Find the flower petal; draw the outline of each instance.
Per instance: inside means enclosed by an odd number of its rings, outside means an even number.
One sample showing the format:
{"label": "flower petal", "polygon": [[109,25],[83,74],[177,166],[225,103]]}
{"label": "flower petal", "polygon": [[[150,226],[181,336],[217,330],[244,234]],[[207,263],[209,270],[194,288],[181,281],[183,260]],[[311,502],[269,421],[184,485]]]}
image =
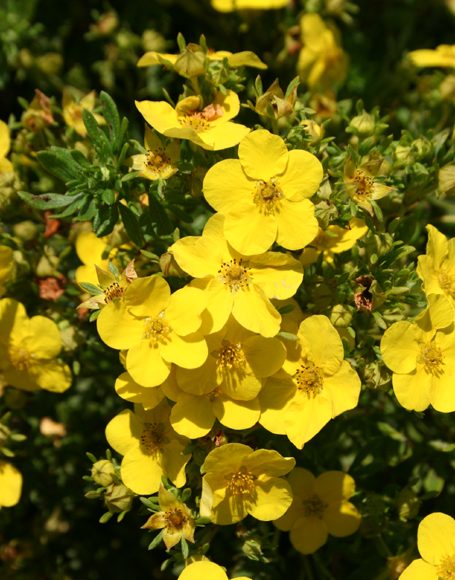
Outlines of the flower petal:
{"label": "flower petal", "polygon": [[258,287],[254,286],[246,291],[242,290],[234,294],[234,302],[232,312],[235,319],[243,326],[247,329],[260,334],[266,337],[273,337],[279,332],[281,317],[279,313],[268,299],[263,291]]}
{"label": "flower petal", "polygon": [[291,487],[287,481],[278,477],[260,477],[256,480],[255,491],[255,502],[248,510],[251,515],[257,519],[263,521],[271,521],[283,516],[292,503],[293,497]]}
{"label": "flower petal", "polygon": [[303,554],[311,554],[315,552],[326,543],[328,535],[327,527],[323,520],[316,518],[307,518],[301,517],[292,528],[290,532],[290,541],[296,550]]}
{"label": "flower petal", "polygon": [[127,408],[111,420],[106,427],[105,434],[107,440],[110,446],[116,451],[122,455],[124,455],[132,448],[138,447],[139,443],[139,439],[143,428],[142,424],[133,412],[128,409]]}
{"label": "flower petal", "polygon": [[435,512],[425,517],[419,524],[417,539],[418,547],[420,554],[424,560],[432,564],[438,565],[443,558],[455,555],[455,522],[454,518],[446,514],[439,512]]}
{"label": "flower petal", "polygon": [[135,493],[141,495],[155,494],[159,490],[163,473],[163,469],[161,464],[162,458],[160,454],[156,456],[145,455],[138,446],[129,450],[122,460],[121,467],[121,476],[123,483]]}
{"label": "flower petal", "polygon": [[212,410],[212,406],[208,398],[183,394],[173,407],[171,412],[170,421],[172,426],[177,433],[188,438],[193,439],[205,436],[211,429],[215,421],[215,416]]}
{"label": "flower petal", "polygon": [[428,374],[421,369],[408,374],[393,374],[392,379],[393,390],[401,406],[409,410],[422,411],[426,409],[430,404],[430,394],[432,390],[432,384],[433,380],[432,375]]}
{"label": "flower petal", "polygon": [[205,175],[203,183],[203,190],[204,196],[209,204],[218,212],[225,214],[234,211],[245,211],[249,208],[254,209],[253,197],[255,184],[245,174],[238,159],[225,159],[213,165]]}
{"label": "flower petal", "polygon": [[170,372],[171,364],[162,359],[161,353],[159,348],[151,347],[148,340],[143,340],[136,344],[127,352],[126,365],[127,370],[135,382],[144,387],[153,387],[161,385],[167,378]]}
{"label": "flower petal", "polygon": [[323,169],[321,164],[317,157],[306,151],[300,150],[293,150],[289,152],[288,163],[284,172],[278,179],[280,185],[286,198],[296,200],[311,197],[317,190],[323,178]]}
{"label": "flower petal", "polygon": [[259,419],[260,415],[260,407],[259,402],[256,398],[248,401],[239,401],[233,400],[227,397],[220,396],[213,402],[213,411],[218,420],[226,427],[237,430],[249,429],[255,425]]}
{"label": "flower petal", "polygon": [[240,253],[244,255],[249,255],[260,254],[267,251],[275,241],[277,233],[277,227],[276,218],[272,215],[261,213],[256,207],[252,207],[250,211],[244,211],[240,210],[226,214],[225,219],[224,231],[227,240],[232,247]]}
{"label": "flower petal", "polygon": [[439,580],[437,569],[434,565],[428,563],[421,559],[416,559],[406,568],[400,576],[398,580]]}
{"label": "flower petal", "polygon": [[0,509],[3,507],[12,507],[18,503],[20,499],[22,488],[22,475],[13,465],[5,461],[0,461]]}
{"label": "flower petal", "polygon": [[330,534],[337,537],[345,537],[354,533],[358,530],[361,522],[361,518],[360,514],[353,504],[346,501],[331,503],[325,511],[323,517],[325,523]]}
{"label": "flower petal", "polygon": [[287,249],[292,250],[296,250],[301,249],[313,241],[318,233],[319,225],[314,212],[314,206],[307,198],[300,201],[293,201],[283,200],[280,211],[275,217],[278,229],[277,234],[277,243]]}
{"label": "flower petal", "polygon": [[416,368],[419,345],[417,341],[416,325],[406,321],[400,321],[391,325],[385,332],[381,340],[380,348],[383,359],[386,365],[395,373],[409,373]]}
{"label": "flower petal", "polygon": [[288,161],[288,150],[282,138],[272,134],[266,130],[255,130],[243,139],[239,145],[238,154],[243,169],[249,178],[267,181],[271,178],[285,171]]}
{"label": "flower petal", "polygon": [[318,494],[324,502],[328,504],[333,503],[338,503],[351,497],[355,491],[355,483],[353,478],[349,475],[340,471],[327,471],[320,475],[316,480],[315,486],[316,486]]}

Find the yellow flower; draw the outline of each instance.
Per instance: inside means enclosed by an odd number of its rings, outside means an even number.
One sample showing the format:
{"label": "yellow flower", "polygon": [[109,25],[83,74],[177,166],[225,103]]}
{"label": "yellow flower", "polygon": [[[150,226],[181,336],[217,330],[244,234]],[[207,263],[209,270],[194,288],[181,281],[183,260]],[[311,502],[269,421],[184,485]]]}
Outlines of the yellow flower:
{"label": "yellow flower", "polygon": [[134,279],[126,289],[120,301],[111,303],[101,311],[97,321],[97,327],[100,337],[107,345],[117,349],[129,349],[126,358],[126,368],[134,381],[145,387],[158,386],[166,380],[170,373],[171,363],[188,368],[197,368],[205,362],[208,354],[206,342],[199,331],[202,322],[201,315],[205,307],[204,293],[199,289],[187,287],[180,289],[172,294],[166,281],[158,275]]}
{"label": "yellow flower", "polygon": [[455,521],[453,517],[440,512],[436,512],[425,517],[419,524],[417,538],[418,547],[421,558],[413,561],[404,571],[400,576],[398,580],[449,580],[455,577]]}
{"label": "yellow flower", "polygon": [[11,507],[17,504],[20,499],[22,487],[22,475],[13,465],[8,462],[0,460],[0,509],[3,507]]}
{"label": "yellow flower", "polygon": [[273,433],[286,434],[294,445],[300,448],[313,437],[333,418],[357,405],[361,386],[359,378],[348,362],[343,360],[344,349],[339,335],[326,316],[316,315],[306,318],[300,325],[295,342],[287,341],[288,357],[283,366],[283,370],[267,380],[260,394],[262,412],[260,422],[265,428]]}
{"label": "yellow flower", "polygon": [[207,310],[211,318],[211,332],[216,332],[223,327],[231,313],[238,323],[247,329],[269,338],[278,334],[281,317],[269,299],[282,300],[293,296],[303,279],[302,266],[297,260],[283,253],[271,252],[246,258],[234,250],[226,241],[224,235],[224,218],[219,213],[209,218],[201,237],[188,237],[180,239],[169,248],[179,266],[186,272],[197,279],[192,284],[204,289],[207,296]]}
{"label": "yellow flower", "polygon": [[[242,51],[237,53],[233,53],[228,51],[219,51],[209,50],[206,53],[199,44],[189,43],[184,51],[178,54],[161,53],[154,51],[150,51],[144,54],[139,60],[137,64],[138,67],[146,67],[156,65],[162,65],[171,70],[175,70],[181,74],[182,67],[178,65],[186,64],[186,66],[192,57],[204,66],[207,58],[210,61],[220,61],[226,59],[229,67],[234,68],[246,66],[261,69],[266,69],[267,65],[261,61],[259,57],[254,53],[250,51]],[[198,69],[198,75],[202,74]]]}
{"label": "yellow flower", "polygon": [[421,49],[410,52],[408,56],[413,64],[418,67],[434,67],[455,68],[455,45],[440,45],[433,49]]}
{"label": "yellow flower", "polygon": [[357,204],[371,215],[373,215],[371,200],[375,201],[388,195],[394,188],[386,185],[376,179],[381,169],[382,162],[377,160],[366,161],[357,167],[351,158],[345,163],[344,174],[344,182],[347,193]]}
{"label": "yellow flower", "polygon": [[[199,561],[193,562],[186,566],[179,576],[177,580],[199,580],[203,579],[210,580],[230,580],[222,567],[212,562],[205,560]],[[234,580],[251,580],[249,577],[241,576],[242,577],[236,576]]]}
{"label": "yellow flower", "polygon": [[349,222],[347,229],[336,225],[330,225],[325,231],[320,229],[318,235],[311,243],[309,247],[304,249],[300,257],[301,263],[306,266],[316,261],[321,253],[325,261],[329,263],[334,263],[334,254],[341,253],[347,251],[353,247],[359,239],[363,237],[368,231],[368,227],[363,220],[356,218],[352,218]]}
{"label": "yellow flower", "polygon": [[200,96],[186,97],[179,102],[174,110],[168,102],[136,101],[136,106],[148,124],[160,133],[168,137],[187,139],[207,150],[219,150],[231,147],[238,144],[249,131],[247,127],[229,121],[237,115],[240,109],[240,103],[237,94],[229,90],[224,94],[218,93],[212,102],[204,107]]}
{"label": "yellow flower", "polygon": [[195,522],[190,510],[184,503],[180,502],[172,492],[165,489],[161,483],[158,496],[160,511],[151,515],[147,521],[142,527],[142,529],[163,530],[163,540],[168,550],[180,542],[182,537],[188,541],[194,543]]}
{"label": "yellow flower", "polygon": [[71,373],[68,366],[56,360],[62,348],[62,343],[58,326],[51,320],[43,316],[36,316],[28,318],[24,306],[13,299],[5,298],[0,301],[0,376],[4,383],[25,390],[32,391],[40,388],[56,392],[63,392],[69,388],[71,381]]}
{"label": "yellow flower", "polygon": [[[418,257],[417,273],[423,282],[425,293],[428,295],[433,294],[446,296],[453,308],[455,305],[455,238],[448,239],[432,225],[427,225],[428,239],[426,250],[426,254]],[[450,320],[453,320],[453,313]]]}
{"label": "yellow flower", "polygon": [[[80,136],[85,137],[87,136],[87,131],[84,124],[82,114],[83,110],[85,109],[93,113],[96,98],[95,91],[92,91],[77,101],[75,99],[69,89],[64,89],[62,101],[62,112],[64,120],[67,126],[75,130]],[[94,114],[95,119],[99,124],[103,124],[105,121],[102,115]]]}
{"label": "yellow flower", "polygon": [[361,516],[353,504],[348,501],[355,492],[355,482],[350,476],[340,471],[327,471],[315,478],[313,474],[304,468],[296,468],[288,475],[288,480],[291,485],[294,496],[293,503],[284,516],[273,523],[282,531],[290,531],[290,540],[295,549],[304,554],[312,554],[327,542],[328,534],[338,537],[345,537],[354,533],[358,530],[361,520]]}
{"label": "yellow flower", "polygon": [[0,297],[4,294],[6,290],[6,284],[14,278],[16,267],[14,259],[14,253],[12,249],[8,246],[0,245]]}
{"label": "yellow flower", "polygon": [[302,16],[300,23],[301,29],[301,39],[303,47],[300,52],[297,67],[299,74],[312,90],[324,90],[342,83],[346,77],[348,62],[347,57],[340,44],[338,31],[332,24],[326,24],[318,14],[312,13],[307,13]]}
{"label": "yellow flower", "polygon": [[259,520],[270,521],[281,517],[292,503],[292,494],[290,484],[280,477],[288,473],[295,465],[295,459],[291,457],[283,457],[277,452],[273,450],[259,449],[255,451],[249,446],[238,443],[228,443],[212,450],[207,456],[200,470],[203,475],[200,511],[202,517],[210,517],[215,524],[228,525],[242,520],[249,514]]}
{"label": "yellow flower", "polygon": [[301,249],[315,238],[318,230],[318,223],[314,214],[314,206],[307,198],[312,196],[318,188],[323,176],[322,166],[318,159],[307,151],[297,150],[288,151],[283,139],[264,130],[257,130],[248,135],[240,142],[238,151],[239,159],[226,159],[214,165],[206,174],[203,184],[204,196],[212,207],[225,217],[224,224],[224,233],[229,244],[236,250],[245,255],[259,254],[268,250],[275,241],[282,246],[291,250]]}
{"label": "yellow flower", "polygon": [[231,318],[220,332],[208,336],[209,356],[206,362],[198,369],[190,370],[176,368],[176,384],[163,385],[163,390],[167,397],[176,401],[171,413],[171,424],[177,432],[190,438],[204,437],[210,430],[217,418],[222,425],[232,429],[241,430],[250,428],[257,423],[260,415],[260,407],[257,396],[262,386],[264,378],[273,374],[281,368],[285,358],[285,348],[277,338],[265,338],[254,334],[244,329]]}
{"label": "yellow flower", "polygon": [[132,169],[136,171],[140,171],[141,176],[151,180],[168,179],[178,171],[176,163],[179,157],[180,147],[176,141],[172,141],[166,145],[160,140],[148,126],[145,130],[145,140],[144,145],[147,153],[132,156]]}
{"label": "yellow flower", "polygon": [[213,8],[221,12],[231,12],[237,10],[263,10],[284,8],[289,4],[289,0],[211,0]]}
{"label": "yellow flower", "polygon": [[0,173],[13,172],[13,167],[10,161],[6,157],[10,149],[11,144],[9,127],[4,121],[0,120]]}
{"label": "yellow flower", "polygon": [[186,483],[185,466],[192,455],[183,453],[188,441],[174,432],[169,423],[170,408],[167,401],[162,401],[158,406],[151,410],[146,411],[137,405],[134,412],[125,409],[110,421],[106,428],[106,438],[110,446],[119,453],[124,456],[121,465],[121,477],[124,484],[134,492],[141,495],[155,493],[159,490],[162,476],[169,478],[176,487],[181,487]]}
{"label": "yellow flower", "polygon": [[[137,277],[134,268],[131,268],[132,262],[120,275],[115,268],[103,270],[97,263],[91,264],[91,259],[89,251],[90,246],[84,242],[90,241],[90,236],[84,236],[78,255],[82,256],[83,261],[86,260],[82,270],[82,274],[78,274],[78,282],[82,283],[86,281],[85,277],[92,278],[92,269],[94,269],[97,280],[93,285],[97,291],[87,300],[79,305],[78,308],[86,308],[93,309],[108,308],[109,311],[116,312],[124,306],[123,301],[124,292],[131,281]],[[105,264],[101,257],[105,250],[101,251],[102,244],[106,249],[105,243],[101,238],[101,243],[95,242],[92,238],[95,248],[99,252],[94,254],[95,260]]]}
{"label": "yellow flower", "polygon": [[453,324],[453,308],[445,297],[440,295],[429,295],[429,309],[415,323],[400,321],[393,324],[386,330],[382,338],[380,347],[384,362],[393,371],[392,382],[394,392],[400,404],[408,410],[423,411],[431,404],[438,412],[455,412],[455,391],[453,387],[453,379],[455,372],[455,330]]}

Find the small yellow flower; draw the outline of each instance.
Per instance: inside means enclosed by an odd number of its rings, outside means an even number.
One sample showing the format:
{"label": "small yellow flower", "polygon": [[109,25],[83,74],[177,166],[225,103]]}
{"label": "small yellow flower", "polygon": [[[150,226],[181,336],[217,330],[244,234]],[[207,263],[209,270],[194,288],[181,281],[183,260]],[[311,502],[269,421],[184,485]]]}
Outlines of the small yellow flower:
{"label": "small yellow flower", "polygon": [[306,318],[300,325],[295,342],[287,341],[288,356],[283,366],[283,370],[267,380],[260,394],[262,411],[260,422],[265,428],[273,433],[286,434],[293,444],[299,448],[312,438],[333,418],[357,405],[361,386],[359,377],[347,361],[343,360],[344,350],[340,336],[326,316],[316,315]]}
{"label": "small yellow flower", "polygon": [[[67,126],[75,130],[80,136],[85,137],[88,135],[83,121],[82,112],[85,109],[92,112],[95,106],[95,99],[96,101],[95,91],[92,91],[83,97],[77,102],[69,90],[64,88],[62,101],[63,117]],[[93,114],[98,123],[102,124],[105,122],[103,117],[97,114]]]}
{"label": "small yellow flower", "polygon": [[22,487],[22,475],[13,465],[8,462],[0,460],[0,509],[3,507],[11,507],[17,504],[20,499]]}
{"label": "small yellow flower", "polygon": [[90,263],[91,259],[89,251],[89,246],[85,242],[90,241],[91,236],[84,236],[82,245],[83,251],[80,247],[78,254],[86,261],[81,272],[77,275],[79,283],[87,282],[86,278],[92,279],[92,270],[94,270],[96,275],[96,281],[93,285],[97,288],[98,293],[91,295],[89,299],[80,304],[77,308],[102,309],[107,308],[109,312],[116,313],[124,311],[124,293],[131,281],[137,277],[133,268],[131,276],[128,267],[121,274],[115,273],[108,269],[105,270],[100,267],[97,262],[105,263],[101,256],[106,247],[104,241],[97,238],[101,243],[93,241],[95,249],[99,252],[94,254],[95,263]]}
{"label": "small yellow flower", "polygon": [[340,471],[328,471],[315,478],[311,472],[302,468],[296,468],[288,475],[288,480],[291,485],[294,496],[292,504],[284,516],[273,523],[282,531],[290,531],[290,540],[295,549],[304,554],[309,554],[313,553],[326,543],[329,534],[338,537],[345,537],[354,533],[358,530],[361,520],[361,516],[353,504],[348,501],[355,492],[355,484],[353,478]]}
{"label": "small yellow flower", "polygon": [[371,201],[375,201],[389,195],[395,188],[386,185],[377,179],[381,169],[382,164],[380,160],[374,160],[363,162],[357,167],[351,158],[345,163],[344,174],[344,182],[347,193],[357,204],[371,215],[373,215],[373,211]]}
{"label": "small yellow flower", "polygon": [[455,391],[453,387],[453,378],[455,374],[455,331],[453,323],[453,307],[443,295],[429,295],[429,308],[416,322],[400,321],[393,324],[386,330],[382,338],[380,347],[384,362],[393,372],[392,381],[393,389],[399,403],[408,410],[423,411],[431,404],[438,412],[455,412]]}
{"label": "small yellow flower", "polygon": [[146,411],[137,405],[134,412],[125,409],[110,421],[106,428],[106,439],[111,447],[124,456],[121,465],[121,477],[124,484],[134,492],[141,495],[155,493],[159,491],[162,476],[169,478],[176,487],[182,487],[186,483],[185,466],[192,455],[183,453],[188,440],[176,434],[171,427],[169,421],[170,408],[167,401],[162,401],[158,406],[151,410]]}
{"label": "small yellow flower", "polygon": [[[177,580],[199,580],[203,579],[208,580],[230,580],[222,567],[214,563],[207,560],[202,560],[200,561],[193,562],[186,566],[179,576]],[[249,577],[241,576],[242,577],[236,576],[234,580],[251,580]]]}
{"label": "small yellow flower", "polygon": [[219,150],[228,148],[238,144],[249,131],[247,127],[229,121],[239,113],[240,103],[237,94],[229,90],[224,94],[218,93],[212,102],[204,107],[200,96],[186,97],[179,102],[175,109],[168,103],[164,101],[155,102],[151,101],[136,101],[136,106],[148,124],[160,133],[168,137],[187,139],[207,150]]}
{"label": "small yellow flower", "polygon": [[259,254],[268,250],[275,241],[286,249],[295,250],[303,248],[317,235],[318,223],[315,217],[313,204],[307,199],[315,193],[323,177],[322,165],[315,156],[306,151],[296,150],[288,151],[283,139],[265,130],[257,130],[248,135],[240,142],[238,151],[239,159],[226,159],[214,165],[206,174],[203,184],[203,193],[210,205],[224,217],[224,233],[229,244],[236,250],[245,255]]}
{"label": "small yellow flower", "polygon": [[264,10],[285,8],[289,4],[289,0],[211,0],[213,8],[221,12],[230,12],[238,10]]}
{"label": "small yellow flower", "polygon": [[279,331],[281,317],[270,301],[272,299],[283,300],[294,295],[303,278],[302,265],[291,256],[277,252],[268,252],[260,255],[245,257],[234,250],[226,241],[224,235],[224,218],[219,213],[209,218],[201,237],[192,236],[180,239],[169,248],[179,266],[186,272],[198,280],[191,284],[203,289],[207,297],[207,310],[211,318],[210,332],[216,332],[224,326],[231,313],[237,322],[247,329],[267,337],[274,337]]}
{"label": "small yellow flower", "polygon": [[418,67],[432,67],[455,68],[455,45],[440,45],[433,49],[421,49],[410,52],[408,56],[413,64]]}
{"label": "small yellow flower", "polygon": [[16,270],[16,265],[14,259],[14,253],[12,249],[8,246],[0,245],[0,297],[5,293],[6,289],[6,284],[11,281],[14,277]]}
{"label": "small yellow flower", "polygon": [[352,218],[349,222],[347,229],[336,225],[330,225],[325,231],[320,229],[318,235],[302,253],[300,257],[301,263],[306,266],[316,261],[321,253],[325,262],[334,263],[334,255],[340,253],[350,250],[356,243],[361,238],[368,232],[368,227],[363,220],[356,218]]}
{"label": "small yellow flower", "polygon": [[178,54],[161,53],[154,51],[150,51],[144,54],[137,63],[137,67],[146,67],[156,65],[162,65],[171,70],[175,70],[180,73],[179,61],[188,60],[189,54],[192,54],[204,64],[206,58],[210,61],[220,61],[226,59],[229,67],[234,68],[246,66],[261,69],[266,69],[267,65],[261,61],[259,57],[254,53],[250,51],[242,51],[237,53],[233,53],[228,51],[215,51],[209,49],[206,54],[200,45],[190,43],[186,46],[186,50]]}
{"label": "small yellow flower", "polygon": [[9,152],[11,144],[9,127],[4,121],[0,120],[0,173],[13,172],[13,167],[10,161],[6,158]]}
{"label": "small yellow flower", "polygon": [[167,550],[179,543],[182,537],[189,542],[194,543],[195,522],[190,509],[183,503],[179,501],[173,493],[165,489],[161,483],[158,496],[160,511],[150,516],[146,523],[141,528],[154,530],[163,529],[163,540]]}
{"label": "small yellow flower", "polygon": [[68,389],[71,383],[71,373],[68,366],[56,360],[60,353],[62,346],[61,336],[57,325],[51,320],[43,316],[36,316],[28,318],[24,306],[13,299],[5,298],[0,301],[0,376],[5,384],[29,391],[41,389],[57,392],[62,392]]}
{"label": "small yellow flower", "polygon": [[339,33],[335,26],[324,22],[317,13],[307,13],[302,16],[300,23],[301,29],[301,39],[303,47],[300,52],[297,67],[300,76],[308,85],[311,90],[326,90],[342,83],[346,77],[348,62],[347,57],[340,44]]}
{"label": "small yellow flower", "polygon": [[176,162],[178,161],[180,148],[176,141],[172,141],[166,145],[154,133],[148,126],[145,130],[145,140],[144,145],[147,153],[132,156],[132,169],[139,172],[142,176],[150,180],[167,179],[179,171]]}
{"label": "small yellow flower", "polygon": [[450,580],[455,577],[455,521],[453,517],[440,512],[436,512],[425,517],[420,523],[418,528],[417,539],[418,547],[421,558],[413,561],[404,571],[400,576],[398,580]]}
{"label": "small yellow flower", "polygon": [[[448,239],[432,225],[427,225],[428,239],[425,255],[419,255],[418,260],[417,273],[423,282],[425,292],[427,296],[431,294],[442,295],[448,299],[453,308],[455,307],[455,238]],[[453,320],[453,313],[450,319]]]}
{"label": "small yellow flower", "polygon": [[238,443],[228,443],[212,450],[207,456],[201,468],[203,479],[200,511],[202,517],[210,517],[215,524],[226,525],[238,522],[250,514],[258,520],[267,521],[275,520],[283,515],[292,503],[292,492],[289,483],[281,477],[289,472],[295,466],[295,459],[291,457],[283,457],[277,452],[273,450],[259,449],[255,451],[249,446]]}
{"label": "small yellow flower", "polygon": [[129,349],[126,358],[126,368],[134,381],[145,387],[158,386],[166,380],[170,373],[171,363],[188,368],[197,368],[205,362],[208,354],[207,346],[203,336],[199,331],[202,323],[201,315],[205,308],[205,297],[203,292],[197,288],[185,287],[171,294],[170,288],[166,281],[158,274],[143,278],[138,278],[130,283],[119,301],[102,309],[97,319],[97,327],[100,337],[107,345],[117,349]]}

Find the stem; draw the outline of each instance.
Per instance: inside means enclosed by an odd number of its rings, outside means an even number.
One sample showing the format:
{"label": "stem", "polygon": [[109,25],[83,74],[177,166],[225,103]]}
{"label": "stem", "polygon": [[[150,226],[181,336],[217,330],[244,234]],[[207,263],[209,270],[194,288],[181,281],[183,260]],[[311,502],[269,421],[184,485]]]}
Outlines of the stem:
{"label": "stem", "polygon": [[302,556],[303,568],[305,572],[305,573],[302,580],[315,580],[315,578],[313,574],[308,556]]}
{"label": "stem", "polygon": [[317,569],[320,573],[320,577],[324,577],[328,579],[329,580],[334,580],[334,577],[330,572],[323,561],[322,560],[317,553],[313,553],[313,559],[315,563]]}

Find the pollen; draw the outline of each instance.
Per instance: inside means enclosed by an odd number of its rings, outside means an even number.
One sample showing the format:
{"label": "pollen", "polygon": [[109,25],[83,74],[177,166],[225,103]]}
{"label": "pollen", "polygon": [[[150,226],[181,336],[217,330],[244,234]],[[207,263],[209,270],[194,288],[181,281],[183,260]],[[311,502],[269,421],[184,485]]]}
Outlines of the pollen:
{"label": "pollen", "polygon": [[324,512],[327,507],[327,505],[322,501],[318,495],[315,494],[302,502],[303,506],[303,512],[304,516],[308,517],[312,517],[322,519]]}
{"label": "pollen", "polygon": [[180,508],[176,507],[170,509],[166,511],[165,516],[167,527],[176,530],[181,530],[185,525],[188,521],[187,515]]}
{"label": "pollen", "polygon": [[193,129],[197,132],[202,132],[208,129],[210,125],[208,120],[205,117],[202,112],[193,112],[177,118],[179,122],[183,127],[188,127]]}
{"label": "pollen", "polygon": [[423,365],[425,372],[434,376],[440,376],[445,373],[443,367],[444,363],[441,349],[437,345],[432,342],[428,342],[421,345],[420,353],[417,362]]}
{"label": "pollen", "polygon": [[230,494],[236,496],[253,496],[255,489],[255,476],[242,466],[238,471],[227,476],[228,481],[227,485],[227,489]]}
{"label": "pollen", "polygon": [[305,360],[305,361],[296,372],[295,378],[299,390],[305,392],[309,398],[314,398],[322,391],[323,385],[323,377],[320,369],[310,360]]}
{"label": "pollen", "polygon": [[163,148],[159,148],[155,151],[149,150],[147,151],[146,156],[145,164],[149,169],[156,170],[160,170],[164,167],[170,165],[170,159],[165,153]]}
{"label": "pollen", "polygon": [[22,371],[26,371],[32,363],[33,359],[33,354],[28,351],[22,347],[12,345],[9,350],[9,357],[12,364],[17,370]]}
{"label": "pollen", "polygon": [[221,349],[217,353],[217,357],[216,362],[217,366],[227,370],[243,368],[245,365],[246,359],[242,347],[241,343],[232,343],[225,341],[223,341]]}
{"label": "pollen", "polygon": [[446,268],[442,268],[438,274],[438,278],[441,289],[448,295],[453,298],[455,298],[455,278],[452,274],[448,272]]}
{"label": "pollen", "polygon": [[261,180],[256,182],[256,187],[254,193],[253,201],[258,207],[261,213],[268,215],[273,215],[280,212],[281,200],[283,197],[283,193],[276,179],[273,178],[268,181]]}
{"label": "pollen", "polygon": [[244,266],[242,260],[234,258],[228,262],[223,262],[218,272],[220,278],[223,283],[230,288],[231,292],[236,292],[240,290],[246,290],[249,288],[249,284],[251,277],[248,267]]}
{"label": "pollen", "polygon": [[455,580],[455,555],[449,555],[442,558],[437,567],[437,571],[438,577],[442,580]]}
{"label": "pollen", "polygon": [[110,284],[104,291],[104,292],[106,303],[112,302],[114,300],[118,299],[122,297],[124,292],[124,288],[121,287],[117,281],[115,281]]}
{"label": "pollen", "polygon": [[140,445],[143,452],[148,455],[153,455],[157,452],[162,450],[163,446],[168,443],[168,439],[166,436],[166,426],[162,423],[145,423],[140,437]]}
{"label": "pollen", "polygon": [[372,177],[368,175],[363,171],[358,169],[354,172],[353,179],[355,186],[355,194],[362,198],[367,198],[371,196],[373,192],[374,185],[374,181]]}
{"label": "pollen", "polygon": [[146,318],[145,322],[144,337],[145,338],[150,340],[151,345],[164,344],[168,342],[170,338],[169,336],[172,330],[168,323],[166,321],[164,317],[164,312],[162,312],[155,318]]}

